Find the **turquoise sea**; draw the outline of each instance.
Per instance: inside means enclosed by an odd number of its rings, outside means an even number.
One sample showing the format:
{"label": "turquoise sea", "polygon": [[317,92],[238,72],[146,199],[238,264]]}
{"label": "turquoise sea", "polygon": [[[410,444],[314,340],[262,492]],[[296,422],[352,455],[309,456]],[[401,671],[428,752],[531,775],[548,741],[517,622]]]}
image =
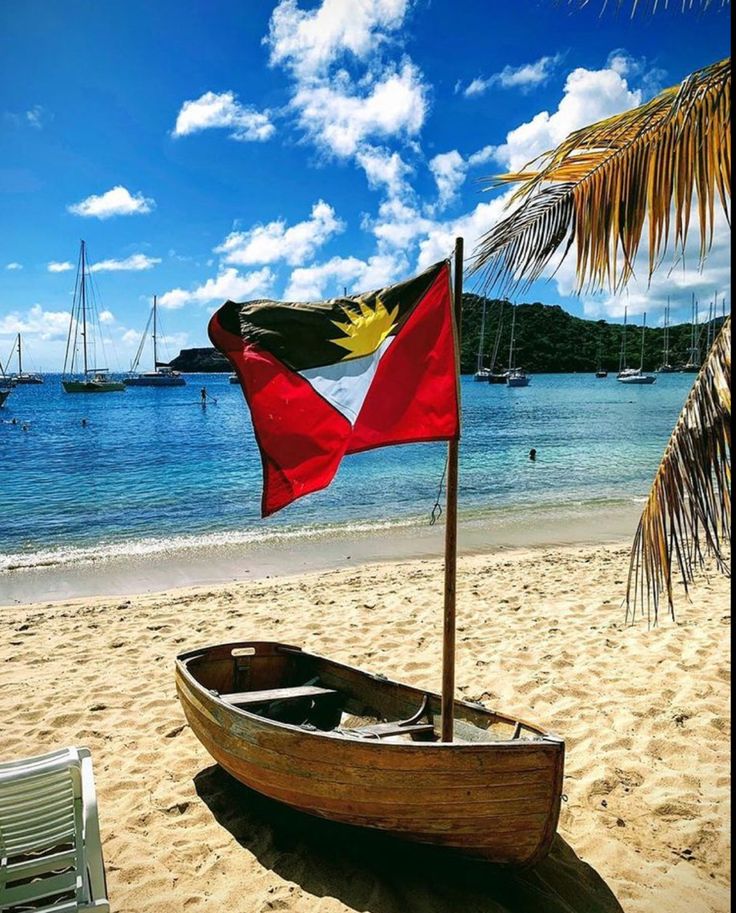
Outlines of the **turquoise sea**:
{"label": "turquoise sea", "polygon": [[[123,393],[80,397],[62,393],[59,376],[47,376],[44,386],[16,387],[0,414],[0,589],[3,570],[85,562],[99,557],[148,554],[192,545],[298,539],[328,530],[350,533],[427,523],[443,473],[446,445],[426,444],[382,449],[346,458],[332,487],[296,503],[267,521],[260,520],[261,464],[240,387],[229,384],[227,375],[190,375],[187,387],[167,389],[130,388]],[[468,519],[492,518],[495,511],[520,517],[538,508],[615,506],[644,499],[672,428],[693,380],[693,375],[662,375],[652,387],[631,387],[583,374],[534,376],[528,388],[516,389],[477,383],[470,377],[462,378],[463,432],[461,451],[461,514]],[[204,409],[199,403],[200,388],[205,385],[212,402]],[[537,448],[537,462],[527,459],[531,447]]]}

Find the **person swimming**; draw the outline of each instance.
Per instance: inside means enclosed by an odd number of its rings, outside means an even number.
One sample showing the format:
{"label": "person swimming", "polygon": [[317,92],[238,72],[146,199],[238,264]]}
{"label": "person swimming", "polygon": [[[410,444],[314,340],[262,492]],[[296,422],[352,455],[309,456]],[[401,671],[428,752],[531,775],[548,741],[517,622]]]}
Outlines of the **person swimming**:
{"label": "person swimming", "polygon": [[537,452],[535,448],[531,448],[529,452],[529,457],[530,461],[536,461],[536,456]]}

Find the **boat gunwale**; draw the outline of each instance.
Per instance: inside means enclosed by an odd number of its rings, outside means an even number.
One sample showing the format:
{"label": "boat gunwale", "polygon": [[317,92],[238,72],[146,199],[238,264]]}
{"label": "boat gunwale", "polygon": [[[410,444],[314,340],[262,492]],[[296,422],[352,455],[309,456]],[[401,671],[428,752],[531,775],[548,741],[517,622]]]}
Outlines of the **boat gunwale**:
{"label": "boat gunwale", "polygon": [[305,651],[298,647],[275,641],[247,641],[212,645],[187,651],[176,656],[176,670],[199,695],[208,703],[223,709],[238,719],[244,717],[258,724],[306,737],[329,738],[343,743],[347,740],[350,744],[385,749],[420,749],[488,750],[492,747],[506,751],[517,751],[545,749],[565,753],[565,741],[561,737],[525,720],[499,713],[481,704],[455,699],[454,704],[474,712],[497,717],[501,722],[519,724],[540,737],[534,740],[516,739],[494,740],[474,742],[411,741],[407,742],[394,742],[378,739],[363,739],[332,731],[308,730],[299,725],[273,720],[256,713],[230,705],[198,681],[187,667],[187,662],[217,649],[244,649],[258,644],[276,647],[283,652],[292,651],[304,656],[361,674],[381,684],[406,688],[439,700],[439,695],[416,687]]}

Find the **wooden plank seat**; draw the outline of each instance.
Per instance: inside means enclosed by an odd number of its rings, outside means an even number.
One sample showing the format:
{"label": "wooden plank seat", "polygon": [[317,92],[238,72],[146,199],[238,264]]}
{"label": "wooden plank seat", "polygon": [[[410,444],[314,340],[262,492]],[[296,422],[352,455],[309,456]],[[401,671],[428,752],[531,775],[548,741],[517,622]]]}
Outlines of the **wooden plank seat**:
{"label": "wooden plank seat", "polygon": [[220,695],[221,700],[228,704],[242,708],[278,702],[289,702],[307,699],[317,699],[337,695],[337,691],[312,685],[299,686],[257,691],[244,692]]}
{"label": "wooden plank seat", "polygon": [[340,730],[342,734],[351,735],[363,738],[375,738],[379,739],[403,734],[418,735],[425,735],[434,733],[434,726],[430,723],[409,723],[398,721],[394,722],[384,722],[366,726]]}

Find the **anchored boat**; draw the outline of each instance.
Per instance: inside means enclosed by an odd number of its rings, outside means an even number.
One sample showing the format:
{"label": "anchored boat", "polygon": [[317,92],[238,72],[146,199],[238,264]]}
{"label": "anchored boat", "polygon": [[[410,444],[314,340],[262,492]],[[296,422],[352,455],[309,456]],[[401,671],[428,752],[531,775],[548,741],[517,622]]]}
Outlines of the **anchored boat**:
{"label": "anchored boat", "polygon": [[34,385],[43,384],[43,377],[39,374],[23,371],[22,354],[22,338],[19,332],[15,343],[9,357],[5,374],[9,369],[11,358],[12,360],[13,351],[17,351],[18,371],[12,377],[13,385]]}
{"label": "anchored boat", "polygon": [[[124,391],[125,387],[122,382],[111,379],[107,368],[89,366],[88,350],[95,348],[95,335],[99,336],[98,319],[98,308],[94,302],[90,306],[88,286],[88,273],[86,255],[86,242],[81,240],[80,251],[62,379],[62,387],[66,393],[103,393]],[[82,366],[81,377],[75,377],[78,360],[80,340],[82,351]]]}
{"label": "anchored boat", "polygon": [[[167,387],[182,386],[186,384],[185,378],[177,371],[173,369],[167,364],[158,362],[157,304],[157,296],[154,295],[152,308],[131,368],[131,374],[122,381],[126,386],[149,387]],[[136,373],[144,347],[146,338],[152,322],[153,371]]]}

